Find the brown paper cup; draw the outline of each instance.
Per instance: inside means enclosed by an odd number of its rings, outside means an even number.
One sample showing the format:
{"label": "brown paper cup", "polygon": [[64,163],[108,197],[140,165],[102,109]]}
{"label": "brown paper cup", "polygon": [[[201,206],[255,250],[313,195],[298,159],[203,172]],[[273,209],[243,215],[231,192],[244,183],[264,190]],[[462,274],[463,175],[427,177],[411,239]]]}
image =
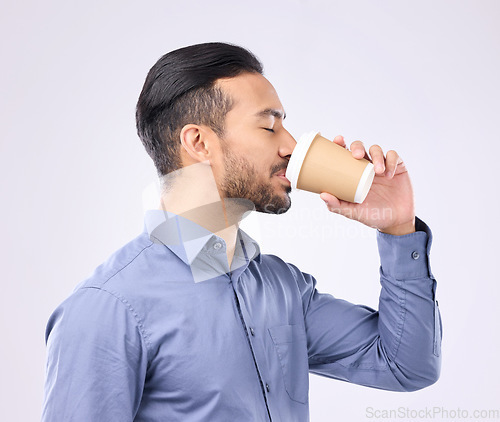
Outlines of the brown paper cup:
{"label": "brown paper cup", "polygon": [[350,151],[321,136],[320,132],[312,132],[301,136],[291,156],[286,172],[286,176],[290,181],[293,188],[316,193],[328,192],[340,199],[351,202],[362,203],[366,197],[371,186],[375,174],[373,164],[365,159],[355,159]]}

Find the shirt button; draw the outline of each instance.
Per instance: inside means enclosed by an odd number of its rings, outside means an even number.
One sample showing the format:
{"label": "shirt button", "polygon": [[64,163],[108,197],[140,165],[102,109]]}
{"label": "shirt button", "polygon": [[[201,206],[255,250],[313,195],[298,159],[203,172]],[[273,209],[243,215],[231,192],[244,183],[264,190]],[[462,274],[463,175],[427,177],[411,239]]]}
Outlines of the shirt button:
{"label": "shirt button", "polygon": [[253,327],[250,327],[250,331],[252,336],[255,336],[255,332]]}
{"label": "shirt button", "polygon": [[420,256],[418,252],[417,251],[413,251],[412,254],[412,258],[415,260],[419,259]]}
{"label": "shirt button", "polygon": [[213,246],[213,247],[215,250],[219,250],[222,246],[223,245],[219,242],[216,242]]}
{"label": "shirt button", "polygon": [[266,383],[266,388],[267,392],[270,392],[270,389],[269,384]]}

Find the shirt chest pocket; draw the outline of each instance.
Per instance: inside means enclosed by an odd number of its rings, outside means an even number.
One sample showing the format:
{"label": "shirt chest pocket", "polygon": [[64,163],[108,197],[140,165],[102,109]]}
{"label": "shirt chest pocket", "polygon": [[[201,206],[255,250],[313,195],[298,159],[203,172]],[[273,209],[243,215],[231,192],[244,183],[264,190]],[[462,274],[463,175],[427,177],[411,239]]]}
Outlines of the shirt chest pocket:
{"label": "shirt chest pocket", "polygon": [[309,382],[308,373],[309,368],[308,364],[307,345],[306,335],[302,326],[298,325],[283,325],[270,328],[268,330],[273,342],[281,367],[285,388],[290,398],[295,401],[302,403],[307,403]]}

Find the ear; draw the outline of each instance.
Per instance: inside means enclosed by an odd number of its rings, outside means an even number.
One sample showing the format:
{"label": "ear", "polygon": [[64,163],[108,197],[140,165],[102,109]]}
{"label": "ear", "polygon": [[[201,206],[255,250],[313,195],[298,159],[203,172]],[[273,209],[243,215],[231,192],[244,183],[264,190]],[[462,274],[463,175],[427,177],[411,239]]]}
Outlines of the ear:
{"label": "ear", "polygon": [[202,126],[193,124],[187,124],[182,129],[180,133],[180,140],[182,145],[187,153],[194,162],[201,162],[209,159],[210,152],[208,134],[206,130]]}

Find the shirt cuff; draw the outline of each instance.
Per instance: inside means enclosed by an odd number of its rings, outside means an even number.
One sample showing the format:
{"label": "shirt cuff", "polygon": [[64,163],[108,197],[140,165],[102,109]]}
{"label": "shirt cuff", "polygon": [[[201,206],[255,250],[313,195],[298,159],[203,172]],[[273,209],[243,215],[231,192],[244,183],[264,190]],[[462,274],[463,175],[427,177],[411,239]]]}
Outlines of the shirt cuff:
{"label": "shirt cuff", "polygon": [[384,274],[399,280],[407,279],[433,277],[430,269],[429,260],[430,249],[432,241],[432,233],[429,227],[421,220],[415,216],[415,232],[409,234],[398,236],[377,231],[377,238],[382,270]]}

